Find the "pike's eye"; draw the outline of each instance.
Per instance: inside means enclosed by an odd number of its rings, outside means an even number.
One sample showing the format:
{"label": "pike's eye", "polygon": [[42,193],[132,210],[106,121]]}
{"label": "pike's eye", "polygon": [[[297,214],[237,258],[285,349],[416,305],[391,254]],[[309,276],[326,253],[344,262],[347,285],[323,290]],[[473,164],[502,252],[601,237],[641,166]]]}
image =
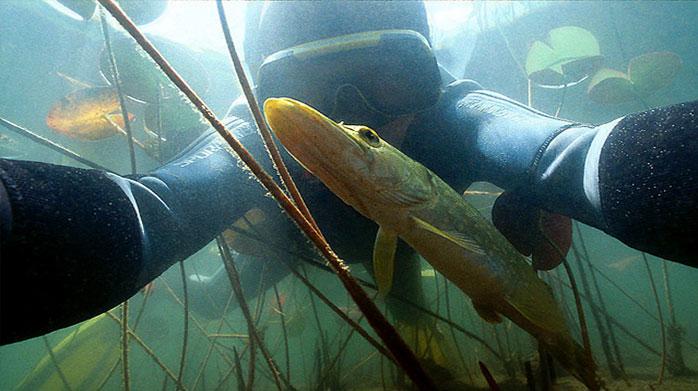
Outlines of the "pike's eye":
{"label": "pike's eye", "polygon": [[358,132],[360,137],[370,145],[374,147],[376,147],[380,145],[380,139],[374,131],[368,128],[361,128]]}

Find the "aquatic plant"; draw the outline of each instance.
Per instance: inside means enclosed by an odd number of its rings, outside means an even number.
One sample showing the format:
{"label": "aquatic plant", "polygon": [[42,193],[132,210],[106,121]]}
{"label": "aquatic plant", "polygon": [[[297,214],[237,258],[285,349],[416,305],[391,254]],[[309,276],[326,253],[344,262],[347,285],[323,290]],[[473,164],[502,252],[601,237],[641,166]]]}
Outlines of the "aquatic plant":
{"label": "aquatic plant", "polygon": [[88,167],[105,171],[113,171],[108,168],[93,162],[85,158],[73,151],[59,144],[32,131],[0,117],[0,122],[5,128],[10,130],[27,138],[36,143],[47,147],[77,162],[85,165]]}
{"label": "aquatic plant", "polygon": [[[111,41],[105,15],[100,11],[100,21],[106,49],[109,61],[109,75],[111,75],[118,99],[119,107],[122,121],[123,121],[128,142],[131,172],[133,174],[137,174],[137,165],[134,146],[134,139],[133,132],[131,128],[127,109],[125,104],[126,100],[122,88],[122,84],[115,58],[111,45]],[[121,350],[122,378],[125,391],[130,391],[130,383],[129,358],[128,354],[129,350],[129,335],[128,330],[129,308],[129,301],[125,300],[121,305],[122,312],[121,323]],[[176,383],[181,384],[181,373]],[[186,339],[183,341],[186,347]]]}
{"label": "aquatic plant", "polygon": [[239,275],[229,250],[223,239],[219,236],[217,239],[220,253],[224,260],[224,264],[231,280],[231,284],[237,300],[239,303],[248,325],[248,332],[251,337],[249,342],[257,344],[265,359],[268,365],[278,389],[282,389],[282,380],[286,386],[291,387],[287,378],[281,375],[277,365],[266,348],[258,330],[251,316],[249,308],[247,304],[240,284]]}
{"label": "aquatic plant", "polygon": [[[614,379],[625,376],[622,363],[620,356],[616,357],[610,348],[609,343],[613,342],[616,347],[615,337],[612,330],[608,324],[601,311],[598,310],[596,306],[591,306],[591,312],[594,319],[599,334],[601,346],[612,378]],[[573,252],[577,261],[577,266],[581,280],[584,293],[587,297],[589,301],[594,302],[594,298],[591,291],[584,262],[576,245],[573,245]],[[599,305],[606,312],[604,303],[599,291],[597,290]],[[613,336],[609,340],[609,334]]]}
{"label": "aquatic plant", "polygon": [[563,88],[580,82],[596,71],[600,65],[603,58],[600,53],[599,44],[591,32],[576,26],[564,26],[549,31],[546,41],[534,41],[529,50],[525,63],[525,70],[529,79],[539,86],[553,88]]}
{"label": "aquatic plant", "polygon": [[650,52],[631,59],[628,65],[627,73],[608,68],[603,68],[597,71],[592,78],[587,90],[589,96],[593,101],[603,104],[616,104],[634,100],[640,100],[671,84],[672,81],[681,68],[682,64],[681,59],[677,54],[670,52]]}
{"label": "aquatic plant", "polygon": [[[133,388],[136,388],[138,383],[143,381],[143,377],[147,378],[165,376],[167,388],[172,389],[176,387],[184,389],[185,387],[188,389],[213,389],[217,386],[220,388],[234,388],[236,385],[232,383],[237,383],[238,389],[247,389],[245,382],[244,375],[248,373],[242,370],[247,367],[251,352],[249,343],[244,342],[243,348],[236,344],[246,340],[243,335],[231,330],[223,329],[223,325],[232,329],[230,318],[223,317],[214,323],[207,324],[202,321],[197,321],[193,314],[191,314],[187,317],[192,323],[192,336],[190,336],[191,348],[187,351],[186,358],[186,369],[185,374],[182,378],[182,383],[178,384],[176,382],[179,374],[177,372],[177,362],[174,360],[180,358],[179,345],[181,341],[178,338],[176,341],[170,340],[165,341],[170,348],[167,352],[159,352],[157,344],[163,342],[163,338],[153,341],[148,341],[148,343],[155,343],[154,348],[150,350],[151,355],[145,358],[145,360],[154,360],[159,357],[161,365],[160,368],[165,368],[163,361],[168,363],[173,369],[168,371],[174,376],[169,376],[167,372],[160,373],[156,367],[154,371],[150,370],[146,373],[141,371],[145,370],[143,363],[140,359],[139,354],[139,348],[133,346],[138,346],[139,342],[130,334],[131,330],[127,331],[130,337],[131,349],[135,354],[131,354],[131,363]],[[160,105],[156,102],[144,106],[146,112],[144,118],[148,126],[154,131],[160,127],[158,123],[162,120],[168,127],[168,123],[176,123],[175,115],[178,114],[177,110],[165,107],[167,104]],[[250,385],[260,388],[265,388],[273,387],[272,383],[266,381],[271,379],[268,371],[261,360],[255,360],[254,357],[249,361],[251,368],[256,368],[256,372],[257,382]],[[468,363],[473,362],[473,358],[479,356],[482,352],[488,348],[482,349],[479,346],[474,349],[465,348],[465,359]],[[275,346],[270,337],[265,343],[272,350],[271,352],[282,367],[283,365],[280,360],[283,360],[284,351],[278,349],[274,351]],[[356,378],[355,373],[351,373],[351,370],[347,372],[348,366],[345,365],[340,382],[345,384],[352,379]],[[641,335],[638,330],[635,330],[626,323],[621,322],[622,316],[607,322],[616,322],[620,325],[625,325],[625,331],[633,331],[637,335]],[[639,340],[650,348],[655,347],[654,351],[646,350],[650,355],[659,354],[656,348],[654,338],[648,341]],[[492,362],[484,360],[494,371],[494,376],[498,379],[504,375],[497,372],[500,369],[496,362]],[[291,335],[291,328],[292,320],[297,318],[292,317],[293,313],[287,313],[286,323],[289,333],[289,338]],[[459,328],[453,327],[451,331],[456,330],[462,331],[468,337],[466,328],[470,327],[458,321],[461,319],[457,320]],[[455,325],[454,320],[450,319],[450,312],[448,302],[445,307],[449,316],[444,315],[447,319],[442,320],[451,326]],[[491,335],[479,333],[473,337],[484,338],[483,346],[491,341]],[[184,307],[184,305],[181,289],[178,292],[179,299],[178,303],[183,306],[175,312],[178,315]],[[440,309],[444,310],[442,294],[448,294],[447,289],[444,293],[443,289],[441,292],[437,292],[436,296],[437,300],[442,300]],[[118,386],[118,379],[119,375],[113,375],[112,381],[105,387]],[[372,352],[371,354],[367,354],[362,362],[376,363],[370,359],[378,353]],[[322,262],[321,259],[319,263],[317,259],[313,259],[313,266],[326,271],[329,269],[321,267],[325,265],[316,265]],[[456,301],[457,305],[466,304],[460,301],[461,296],[453,296],[449,299]],[[295,387],[302,384],[298,381],[303,378],[300,370],[294,379],[300,384],[294,384]],[[412,311],[423,311],[423,309],[417,307],[412,303],[408,305]],[[298,358],[297,352],[295,355],[292,349],[291,358],[294,362],[293,366],[295,371],[295,363]],[[328,362],[329,363],[341,353],[333,351],[334,356],[330,355]],[[325,323],[323,327],[331,333],[331,328],[327,325],[326,319],[322,318],[321,321]],[[667,356],[667,369],[671,374],[671,359]],[[680,329],[676,331],[677,336],[676,340],[681,342],[682,338]],[[115,335],[112,340],[115,346],[119,345],[118,335]],[[372,284],[359,280],[363,286],[371,289]],[[669,339],[672,334],[671,325],[668,325],[667,336]],[[117,360],[111,368],[119,368],[121,361]],[[201,339],[205,338],[203,341],[204,345],[197,344],[196,337]],[[201,361],[197,361],[197,354],[207,353],[202,357]],[[631,345],[637,341],[633,337],[628,336]],[[454,314],[456,318],[460,317],[460,310],[455,310]],[[502,338],[502,344],[505,349],[509,343]],[[188,260],[188,265],[196,264],[197,260]],[[120,318],[114,318],[122,325],[126,324]],[[307,344],[308,337],[311,333],[305,333],[304,338]],[[348,362],[351,356],[343,356],[344,360]],[[612,330],[619,330],[617,325],[614,323]],[[601,307],[598,300],[593,308]],[[257,308],[262,308],[263,304],[258,301]],[[135,329],[134,322],[130,320],[129,324]],[[602,309],[605,313],[601,316],[607,315],[608,309]],[[109,371],[109,376],[105,376],[106,381],[113,371]],[[590,294],[585,290],[584,298]],[[192,371],[195,363],[197,372]],[[161,100],[167,100],[167,97],[161,96]],[[203,346],[205,351],[197,350]],[[240,327],[236,322],[233,327]],[[324,337],[332,334],[323,333]],[[287,312],[291,308],[284,307]],[[117,325],[115,321],[113,325],[115,329]],[[230,345],[233,340],[236,345]],[[506,350],[502,350],[503,353],[508,354]],[[506,385],[500,382],[506,390]],[[459,359],[451,357],[454,361]],[[677,294],[681,292],[677,288]],[[312,338],[318,338],[314,334]],[[196,374],[196,380],[193,380],[194,376]],[[286,370],[283,372],[287,373],[290,371]],[[56,376],[57,371],[52,375]],[[449,300],[448,295],[445,300]],[[132,315],[136,311],[131,311]],[[259,353],[257,350],[257,355],[259,358]],[[86,377],[90,375],[82,374]],[[301,385],[305,388],[306,384]],[[436,312],[438,312],[438,303]],[[429,317],[433,314],[427,314]],[[219,328],[216,330],[216,324]],[[372,348],[364,343],[370,349]],[[623,344],[621,348],[626,347]],[[309,257],[306,261],[310,261]],[[678,306],[677,310],[681,310]],[[281,347],[280,343],[277,347]],[[227,303],[230,303],[230,298]],[[681,311],[678,315],[681,316]],[[262,337],[263,341],[266,338]],[[251,350],[256,351],[256,348]],[[135,129],[138,131],[141,129]],[[293,345],[293,341],[290,343]],[[113,372],[115,374],[119,372]]]}

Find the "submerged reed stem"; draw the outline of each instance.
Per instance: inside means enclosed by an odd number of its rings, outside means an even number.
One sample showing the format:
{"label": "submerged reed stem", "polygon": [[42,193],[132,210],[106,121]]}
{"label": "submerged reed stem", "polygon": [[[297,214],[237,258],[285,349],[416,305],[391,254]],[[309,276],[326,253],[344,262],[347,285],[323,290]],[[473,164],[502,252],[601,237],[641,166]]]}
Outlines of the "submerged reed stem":
{"label": "submerged reed stem", "polygon": [[340,309],[333,303],[316,287],[305,277],[292,267],[287,264],[290,270],[294,275],[297,278],[310,290],[310,292],[316,296],[334,312],[341,317],[344,322],[348,324],[370,343],[372,346],[386,357],[397,364],[394,358],[390,352],[371,336],[356,322],[350,318]]}
{"label": "submerged reed stem", "polygon": [[617,364],[624,379],[627,379],[623,359],[615,333],[615,330],[610,321],[606,304],[599,285],[596,275],[596,271],[591,261],[587,250],[586,243],[583,237],[579,224],[576,221],[574,222],[578,238],[582,250],[583,258],[589,268],[590,275],[598,298],[599,305],[604,316],[605,323],[609,332],[610,338]]}
{"label": "submerged reed stem", "polygon": [[285,315],[282,302],[279,294],[278,289],[276,284],[274,284],[273,288],[275,295],[276,301],[281,323],[283,336],[284,340],[285,358],[286,362],[286,375],[289,382],[291,382],[290,360],[289,345],[286,323]]}
{"label": "submerged reed stem", "polygon": [[185,366],[187,349],[189,330],[189,306],[188,291],[186,274],[184,266],[184,262],[180,261],[180,272],[183,285],[184,321],[183,330],[183,338],[178,375],[178,383],[182,385],[182,380]]}
{"label": "submerged reed stem", "polygon": [[[543,236],[550,246],[552,246],[561,258],[564,267],[569,280],[571,289],[574,297],[583,344],[587,357],[588,361],[592,366],[594,362],[586,319],[583,307],[581,300],[581,296],[573,272],[565,254],[555,242],[539,227],[540,232],[543,233]],[[590,297],[587,299],[593,304]]]}
{"label": "submerged reed stem", "polygon": [[100,8],[100,20],[105,43],[105,47],[108,54],[113,83],[116,90],[119,101],[120,109],[128,142],[131,171],[132,174],[136,174],[136,162],[133,133],[131,128],[127,110],[125,104],[126,100],[121,87],[121,83],[117,66],[114,53],[112,49],[108,26],[106,20],[103,9]]}
{"label": "submerged reed stem", "polygon": [[[301,266],[304,276],[301,280],[308,288],[310,293],[309,297],[310,299],[311,308],[318,333],[322,349],[328,349],[328,345],[325,337],[325,333],[322,326],[322,322],[320,321],[319,314],[316,303],[313,289],[311,289],[312,284],[309,279],[307,269],[303,266]],[[289,267],[293,273],[293,268],[289,265]],[[319,293],[319,289],[317,292]]]}
{"label": "submerged reed stem", "polygon": [[[134,144],[134,139],[126,107],[126,100],[121,87],[121,83],[114,53],[111,46],[109,31],[104,10],[100,7],[100,21],[105,43],[105,47],[108,55],[113,83],[116,90],[119,101],[120,110],[124,124],[124,127],[128,142],[131,174],[137,174],[137,167]],[[122,335],[121,356],[122,366],[124,390],[127,391],[131,389],[130,382],[128,352],[128,340],[129,336],[128,329],[128,299],[122,303],[122,315],[121,319]]]}
{"label": "submerged reed stem", "polygon": [[243,391],[247,389],[245,383],[242,372],[242,367],[240,361],[239,355],[236,350],[234,346],[233,345],[233,350],[235,362],[235,372],[238,383],[238,389],[239,391]]}
{"label": "submerged reed stem", "polygon": [[[249,352],[248,367],[247,381],[245,387],[246,391],[254,391],[254,383],[256,371],[256,339],[251,337],[248,341]],[[250,330],[248,328],[248,334],[252,334]]]}
{"label": "submerged reed stem", "polygon": [[[181,383],[177,383],[177,378],[174,373],[170,370],[147,344],[136,334],[131,329],[127,329],[130,336],[144,351],[148,356],[152,358],[155,363],[162,369],[165,374],[177,384],[180,389],[187,390]],[[112,312],[107,311],[106,314],[113,320],[119,324],[122,324],[121,320],[111,313]]]}
{"label": "submerged reed stem", "polygon": [[[610,314],[606,313],[611,324],[617,327],[620,331],[633,340],[649,352],[657,356],[661,356],[660,352],[653,348],[647,343],[640,338],[635,335],[625,327],[622,323],[611,316]],[[584,298],[590,306],[595,306],[597,310],[603,312],[603,310],[594,303],[590,301],[588,297],[582,294],[582,298]],[[561,283],[569,289],[571,289],[570,285],[564,282]],[[555,279],[561,280],[559,276],[554,276]]]}
{"label": "submerged reed stem", "polygon": [[36,143],[47,147],[55,151],[86,166],[91,168],[109,172],[114,172],[112,170],[89,160],[71,150],[28,129],[12,122],[4,118],[0,117],[0,124],[6,128],[22,136],[27,138]]}
{"label": "submerged reed stem", "polygon": [[59,377],[61,381],[68,391],[72,391],[72,388],[59,365],[52,348],[49,343],[48,338],[44,335],[42,338],[51,361],[54,366]]}
{"label": "submerged reed stem", "polygon": [[661,358],[661,363],[657,381],[660,386],[663,381],[667,358],[667,349],[665,327],[659,296],[656,287],[651,269],[646,255],[643,251],[642,256],[646,269],[656,304],[658,317],[659,319],[662,351]]}
{"label": "submerged reed stem", "polygon": [[579,319],[580,329],[584,348],[587,354],[587,358],[589,362],[593,362],[593,357],[586,319],[583,308],[580,295],[573,272],[568,262],[565,258],[563,262],[570,284],[574,297]]}
{"label": "submerged reed stem", "polygon": [[194,382],[192,389],[196,389],[200,379],[207,366],[209,360],[211,356],[216,343],[215,340],[216,336],[220,334],[224,324],[224,318],[226,314],[233,297],[233,293],[231,292],[225,305],[222,314],[221,319],[217,327],[216,334],[209,334],[209,338],[210,342],[206,355],[201,365],[198,373]]}
{"label": "submerged reed stem", "polygon": [[128,307],[128,300],[122,303],[121,332],[122,336],[121,353],[122,368],[124,389],[126,391],[130,391],[130,380],[128,360]]}
{"label": "submerged reed stem", "polygon": [[[611,377],[615,379],[622,376],[622,372],[617,364],[614,356],[609,345],[609,340],[603,317],[600,312],[596,310],[596,306],[591,306],[591,312],[596,324],[601,345]],[[577,248],[573,242],[572,247],[577,263],[577,265],[581,279],[583,289],[590,303],[594,303],[594,299],[592,294],[591,289],[587,276],[587,272],[584,266],[584,263]]]}
{"label": "submerged reed stem", "polygon": [[221,0],[216,0],[217,9],[226,44],[236,73],[241,87],[249,105],[252,114],[257,124],[265,146],[271,158],[273,164],[280,175],[283,184],[302,213],[320,235],[321,232],[318,226],[304,201],[281,156],[263,116],[246,75],[236,50],[229,28],[223,5]]}
{"label": "submerged reed stem", "polygon": [[248,326],[248,332],[250,335],[250,343],[256,342],[269,367],[278,390],[283,390],[282,379],[287,387],[292,388],[287,379],[281,376],[277,366],[263,342],[255,325],[241,286],[238,272],[231,255],[228,249],[227,245],[222,237],[218,236],[216,240],[228,274],[232,287]]}
{"label": "submerged reed stem", "polygon": [[[457,341],[455,331],[453,326],[449,323],[449,330],[455,346],[456,350],[464,371],[465,371],[468,377],[470,382],[473,383],[474,381],[472,374],[466,362],[461,348]],[[452,322],[451,308],[450,304],[449,293],[449,284],[448,279],[444,278],[444,290],[446,311],[447,319]]]}

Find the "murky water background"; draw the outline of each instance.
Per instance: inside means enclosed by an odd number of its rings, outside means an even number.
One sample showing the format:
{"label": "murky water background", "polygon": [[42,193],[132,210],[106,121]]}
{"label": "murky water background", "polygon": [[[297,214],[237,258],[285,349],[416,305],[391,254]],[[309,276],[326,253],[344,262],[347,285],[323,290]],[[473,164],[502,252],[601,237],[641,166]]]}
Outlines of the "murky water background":
{"label": "murky water background", "polygon": [[[549,113],[580,122],[601,123],[631,112],[698,98],[698,4],[691,2],[611,2],[535,3],[437,4],[428,5],[434,48],[441,63],[456,76],[474,79],[486,87]],[[104,42],[97,13],[89,22],[63,15],[54,2],[7,0],[0,3],[0,115],[123,175],[130,172],[127,139],[117,134],[95,141],[84,141],[61,134],[47,124],[47,115],[59,99],[74,91],[108,85],[99,68]],[[232,389],[240,384],[234,358],[239,355],[241,376],[250,384],[250,348],[247,326],[225,279],[208,290],[189,289],[187,347],[183,370],[179,372],[185,333],[184,296],[179,264],[174,266],[154,282],[151,293],[139,293],[130,300],[130,326],[138,337],[131,339],[129,350],[130,378],[132,389],[175,389],[177,377],[187,389]],[[290,276],[249,302],[267,348],[293,386],[300,389],[370,389],[402,387],[404,376],[295,278]],[[602,296],[607,316],[600,317],[607,342],[613,337],[631,385],[645,385],[659,373],[662,347],[656,304],[641,253],[594,229],[575,223],[575,243],[569,257],[585,295],[579,263],[583,268],[596,307]],[[536,348],[531,338],[507,321],[494,327],[479,319],[465,296],[423,262],[414,265],[427,301],[425,308],[404,307],[429,323],[427,342],[416,331],[405,339],[461,383],[486,387],[477,364],[481,360],[508,388],[525,387],[524,362],[537,366]],[[116,308],[108,315],[35,339],[0,347],[0,389],[68,389],[116,389],[123,388],[119,320],[122,311]],[[648,53],[669,52],[681,59],[681,65],[670,82],[641,99],[600,104],[589,97],[589,79],[565,88],[529,88],[526,60],[533,41],[545,41],[549,31],[562,26],[578,26],[590,32],[598,42],[604,66],[626,73],[631,59]],[[192,24],[171,22],[194,6],[177,1],[159,21],[143,28],[170,38],[159,37],[161,46],[170,45],[174,65],[191,69],[191,83],[220,117],[240,92],[223,46],[213,3],[199,3]],[[680,348],[686,367],[698,371],[698,270],[648,256],[673,352]],[[170,133],[165,150],[145,128],[153,105],[162,104],[160,114],[174,126],[190,120],[176,117],[179,105],[170,87],[164,86],[158,102],[128,102],[136,137],[145,144],[135,150],[139,173],[156,168],[201,132],[183,129]],[[0,127],[0,156],[83,167],[67,157]],[[368,329],[366,322],[332,273],[307,266],[299,270],[342,311]],[[184,263],[185,275],[212,279],[224,273],[216,244],[212,242]],[[542,274],[564,306],[573,332],[578,333],[574,302],[562,269]],[[610,379],[598,324],[587,301],[585,308],[595,357],[605,377]],[[487,215],[499,189],[478,183],[471,190],[486,191],[466,197]],[[257,350],[254,389],[274,388],[267,366]],[[244,4],[229,4],[230,18],[240,45],[250,37],[242,38]],[[678,380],[668,368],[667,389],[698,389],[695,375]],[[279,250],[258,245],[270,273],[283,267],[272,263]],[[355,275],[370,282],[371,276],[358,264],[351,267]],[[115,24],[111,27],[112,39],[129,41]],[[564,378],[562,383],[571,386],[576,382]],[[672,299],[667,300],[667,282]]]}

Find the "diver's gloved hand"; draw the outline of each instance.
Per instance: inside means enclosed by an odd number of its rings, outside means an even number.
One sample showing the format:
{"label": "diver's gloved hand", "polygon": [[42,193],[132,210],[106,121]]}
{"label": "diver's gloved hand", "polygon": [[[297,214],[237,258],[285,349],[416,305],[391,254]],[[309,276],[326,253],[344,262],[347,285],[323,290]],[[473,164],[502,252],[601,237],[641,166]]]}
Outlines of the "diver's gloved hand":
{"label": "diver's gloved hand", "polygon": [[[152,259],[155,264],[171,264],[171,259],[183,259],[198,250],[250,209],[269,201],[263,188],[245,168],[224,140],[212,128],[170,162],[146,176],[138,177],[138,183],[153,191],[167,205],[172,217],[165,219],[154,219],[147,225],[148,229],[147,235]],[[266,156],[262,144],[254,128],[247,122],[240,119],[235,119],[227,123],[229,129],[255,157]]]}
{"label": "diver's gloved hand", "polygon": [[561,263],[560,251],[566,253],[571,242],[571,223],[567,215],[592,225],[601,226],[599,215],[585,195],[582,178],[586,153],[598,129],[549,116],[491,91],[472,88],[470,81],[456,81],[446,88],[445,99],[450,102],[447,116],[450,127],[458,129],[465,133],[466,160],[464,170],[470,182],[479,181],[490,182],[504,189],[505,193],[496,201],[493,211],[493,221],[497,227],[519,251],[526,255],[531,255],[536,269],[550,269]]}
{"label": "diver's gloved hand", "polygon": [[[173,161],[145,176],[120,176],[112,173],[26,161],[0,160],[0,305],[2,312],[0,331],[0,345],[37,336],[87,319],[112,308],[130,297],[176,262],[184,259],[198,250],[248,210],[271,200],[264,196],[263,189],[226,149],[222,139],[211,130]],[[256,156],[260,156],[263,147],[250,126],[242,120],[236,120],[228,127]]]}
{"label": "diver's gloved hand", "polygon": [[548,116],[493,92],[460,86],[462,82],[454,82],[446,88],[445,97],[450,100],[445,117],[450,127],[464,131],[466,154],[465,170],[470,181],[488,181],[506,190],[493,207],[493,221],[502,233],[524,254],[533,253],[534,266],[540,269],[551,269],[561,261],[557,247],[565,254],[570,242],[571,228],[568,216],[605,231],[630,246],[667,259],[695,266],[695,253],[698,249],[693,236],[698,228],[698,194],[694,179],[698,174],[698,165],[695,158],[698,151],[698,102],[690,102],[629,115],[598,126],[578,124]]}

